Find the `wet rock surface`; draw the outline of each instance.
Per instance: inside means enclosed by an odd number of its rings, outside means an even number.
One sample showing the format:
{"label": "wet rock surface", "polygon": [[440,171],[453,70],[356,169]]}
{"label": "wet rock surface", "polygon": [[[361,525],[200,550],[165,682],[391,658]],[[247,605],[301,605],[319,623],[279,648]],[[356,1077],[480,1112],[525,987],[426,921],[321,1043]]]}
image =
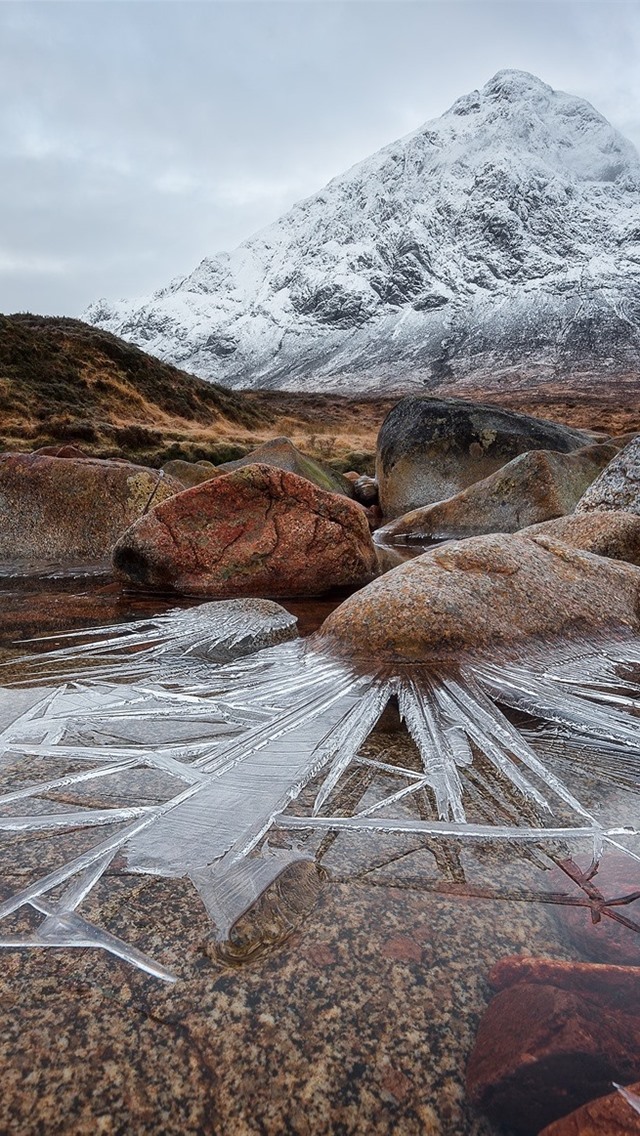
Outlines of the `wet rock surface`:
{"label": "wet rock surface", "polygon": [[492,406],[455,399],[409,398],[401,401],[387,416],[380,429],[377,448],[376,471],[382,510],[385,517],[391,519],[428,504],[447,499],[493,473],[515,457],[528,451],[540,449],[566,453],[592,443],[593,438],[588,433]]}
{"label": "wet rock surface", "polygon": [[593,480],[618,452],[612,445],[593,445],[567,454],[544,450],[530,451],[520,455],[492,474],[450,498],[412,511],[385,526],[379,535],[386,541],[461,538],[492,532],[514,532],[531,525],[570,513]]}
{"label": "wet rock surface", "polygon": [[[625,856],[613,853],[604,859],[596,875],[590,879],[581,879],[578,872],[575,878],[583,893],[581,898],[590,901],[590,906],[558,906],[556,917],[572,945],[588,958],[597,962],[640,968],[640,933],[629,933],[628,920],[640,929],[640,865]],[[553,881],[560,890],[565,890],[569,881],[565,873],[553,872]],[[627,902],[610,905],[604,903],[604,896],[611,898],[625,898]],[[575,886],[571,891],[575,899],[579,893]]]}
{"label": "wet rock surface", "polygon": [[582,552],[545,537],[495,534],[444,544],[393,569],[344,602],[327,620],[318,635],[331,647],[356,657],[403,661],[436,660],[458,651],[508,643],[531,636],[565,634],[571,630],[588,628],[590,632],[611,625],[637,626],[640,575],[634,567]]}
{"label": "wet rock surface", "polygon": [[85,458],[81,459],[33,454],[1,454],[0,459],[0,559],[8,560],[32,557],[43,559],[83,559],[96,560],[109,556],[117,540],[128,527],[151,507],[180,491],[181,485],[155,470],[125,462]]}
{"label": "wet rock surface", "polygon": [[640,1074],[640,970],[633,968],[600,967],[535,959],[498,965],[489,977],[500,988],[483,1017],[467,1071],[467,1086],[472,1101],[490,1116],[521,1136],[535,1136],[543,1127],[593,1098],[608,1093],[612,1081],[625,1083],[637,1080]]}
{"label": "wet rock surface", "polygon": [[145,517],[122,537],[114,551],[114,564],[120,575],[145,587],[171,588],[188,594],[273,596],[318,595],[332,588],[364,584],[378,572],[377,560],[363,508],[337,494],[327,493],[297,475],[262,465],[250,465],[180,494]]}
{"label": "wet rock surface", "polygon": [[598,510],[622,510],[640,514],[640,435],[636,435],[618,454],[591,485],[577,505],[576,512],[580,513]]}
{"label": "wet rock surface", "polygon": [[613,511],[595,510],[589,512],[577,513],[544,522],[521,530],[521,535],[532,536],[545,536],[559,540],[572,547],[613,559],[626,561],[636,565],[640,565],[640,517],[636,514],[625,511]]}

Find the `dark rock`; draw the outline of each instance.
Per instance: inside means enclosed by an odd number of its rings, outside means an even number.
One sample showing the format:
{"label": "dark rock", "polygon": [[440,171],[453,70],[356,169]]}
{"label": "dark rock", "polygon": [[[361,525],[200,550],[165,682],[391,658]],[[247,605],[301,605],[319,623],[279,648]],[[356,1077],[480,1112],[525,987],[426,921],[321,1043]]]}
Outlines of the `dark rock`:
{"label": "dark rock", "polygon": [[225,473],[250,465],[259,464],[287,471],[307,479],[319,488],[331,493],[338,493],[353,499],[354,491],[351,481],[328,466],[309,457],[298,450],[287,437],[279,437],[263,444],[244,457],[237,460],[224,463],[216,468]]}
{"label": "dark rock", "polygon": [[321,594],[333,587],[362,585],[377,572],[377,560],[363,508],[345,497],[320,490],[305,478],[265,465],[250,465],[185,491],[152,511],[127,531],[114,550],[114,566],[126,579],[145,586],[213,596],[289,596]]}
{"label": "dark rock", "polygon": [[531,636],[569,634],[572,630],[620,625],[637,627],[640,575],[634,567],[573,549],[545,537],[495,534],[444,544],[397,567],[345,601],[327,618],[318,635],[334,649],[365,660],[428,661],[471,649],[499,649],[501,644],[512,644]]}
{"label": "dark rock", "polygon": [[492,406],[454,399],[408,398],[403,400],[389,413],[380,430],[377,446],[376,474],[384,517],[394,518],[427,504],[446,499],[489,475],[518,455],[531,450],[544,449],[566,453],[591,443],[593,439],[589,433]]}
{"label": "dark rock", "polygon": [[[494,1120],[521,1136],[534,1136],[543,1127],[595,1097],[608,1093],[612,1081],[626,1083],[640,1078],[640,970],[625,967],[620,978],[615,967],[590,967],[591,974],[585,974],[585,966],[578,964],[577,988],[572,986],[571,971],[574,964],[557,964],[543,960],[523,960],[523,971],[512,965],[509,985],[504,986],[493,999],[482,1019],[467,1071],[467,1086],[471,1101]],[[542,964],[541,981],[535,981],[535,963]],[[628,970],[636,971],[632,979]]]}
{"label": "dark rock", "polygon": [[617,511],[595,511],[578,513],[548,521],[521,530],[521,535],[533,536],[545,535],[571,546],[597,555],[640,565],[640,516],[631,512]]}
{"label": "dark rock", "polygon": [[492,474],[450,498],[412,511],[386,525],[380,534],[387,541],[459,538],[493,532],[514,532],[525,527],[570,513],[599,472],[616,455],[616,448],[609,445],[592,445],[567,454],[544,450],[536,450],[521,454]]}
{"label": "dark rock", "polygon": [[625,511],[640,514],[640,435],[637,435],[619,452],[586,491],[576,508],[577,513],[608,510]]}
{"label": "dark rock", "polygon": [[379,501],[378,486],[376,480],[366,475],[361,475],[353,482],[353,487],[355,499],[365,506],[378,505]]}
{"label": "dark rock", "polygon": [[2,454],[0,458],[0,557],[10,560],[25,558],[64,560],[69,558],[98,560],[109,556],[117,540],[127,528],[153,505],[180,491],[180,484],[156,470],[120,461],[108,461],[90,458],[75,459],[33,454]]}

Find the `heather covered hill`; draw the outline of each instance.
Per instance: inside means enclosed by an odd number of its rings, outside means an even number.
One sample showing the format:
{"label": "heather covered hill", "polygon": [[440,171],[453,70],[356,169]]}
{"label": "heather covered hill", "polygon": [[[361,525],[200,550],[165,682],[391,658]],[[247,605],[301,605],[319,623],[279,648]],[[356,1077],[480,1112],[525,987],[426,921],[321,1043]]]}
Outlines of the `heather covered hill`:
{"label": "heather covered hill", "polygon": [[276,392],[233,392],[187,374],[107,332],[75,319],[45,317],[23,313],[9,316],[0,315],[0,450],[30,450],[47,445],[71,443],[96,456],[120,456],[157,466],[172,458],[205,459],[220,463],[242,457],[258,445],[277,436],[287,435],[305,452],[322,459],[333,459],[340,468],[373,469],[373,455],[378,427],[393,403],[389,400],[351,400],[337,396],[287,395]]}
{"label": "heather covered hill", "polygon": [[55,442],[74,442],[95,447],[125,451],[152,448],[173,436],[187,438],[199,431],[246,430],[263,424],[267,415],[237,395],[200,380],[150,356],[139,349],[78,320],[19,314],[0,317],[0,447],[24,449]]}

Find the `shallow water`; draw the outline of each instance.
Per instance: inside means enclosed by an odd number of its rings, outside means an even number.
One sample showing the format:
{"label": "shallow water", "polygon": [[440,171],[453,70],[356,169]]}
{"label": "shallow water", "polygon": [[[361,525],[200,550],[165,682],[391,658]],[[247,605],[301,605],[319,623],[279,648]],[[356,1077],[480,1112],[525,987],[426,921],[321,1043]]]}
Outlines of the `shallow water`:
{"label": "shallow water", "polygon": [[[594,957],[589,908],[583,907],[585,936],[572,932],[562,904],[549,901],[560,892],[579,900],[585,893],[560,873],[547,854],[478,842],[439,841],[415,835],[331,831],[309,845],[313,858],[292,863],[222,941],[215,938],[206,909],[189,880],[138,874],[116,859],[83,904],[84,917],[160,961],[181,980],[169,986],[106,953],[80,949],[2,952],[0,1051],[7,1074],[0,1110],[0,1131],[101,1131],[249,1133],[393,1133],[489,1136],[503,1131],[468,1106],[464,1086],[466,1062],[490,994],[486,975],[498,959],[514,954],[578,960]],[[0,647],[6,660],[18,655],[17,640],[91,626],[119,623],[202,602],[126,593],[99,573],[36,567],[28,576],[5,576],[0,582]],[[2,899],[96,842],[94,829],[52,836],[48,833],[1,833]],[[339,811],[375,805],[387,775],[367,762],[418,769],[416,747],[389,712],[359,750],[363,762],[341,786]],[[343,596],[285,603],[308,636]],[[607,795],[624,821],[637,813],[638,794],[618,784]],[[148,772],[136,774],[138,800],[157,800],[161,780]],[[76,787],[58,795],[60,804],[94,808],[103,802]],[[590,805],[598,805],[603,787],[586,770],[580,781]],[[35,772],[21,761],[6,770],[11,787],[23,785]],[[14,934],[32,931],[38,921],[23,908],[12,917]],[[319,785],[310,780],[295,806],[298,813],[310,808]],[[574,854],[586,869],[592,850],[587,841]],[[640,937],[630,930],[626,939],[631,958]],[[626,912],[640,920],[638,900]],[[28,1053],[29,1077],[22,1070]]]}

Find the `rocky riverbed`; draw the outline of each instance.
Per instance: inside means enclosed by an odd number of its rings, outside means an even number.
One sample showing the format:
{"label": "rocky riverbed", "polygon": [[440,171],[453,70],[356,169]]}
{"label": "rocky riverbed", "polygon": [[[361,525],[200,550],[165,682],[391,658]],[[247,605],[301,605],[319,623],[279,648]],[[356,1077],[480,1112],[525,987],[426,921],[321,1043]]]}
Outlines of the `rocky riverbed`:
{"label": "rocky riverbed", "polygon": [[[533,1136],[621,1081],[632,1090],[565,1131],[634,1132],[640,1013],[635,994],[640,968],[639,766],[633,726],[639,704],[637,443],[466,408],[429,405],[388,424],[379,446],[377,483],[354,476],[327,489],[323,467],[281,444],[189,488],[153,474],[144,502],[131,493],[153,470],[70,455],[0,459],[0,500],[13,524],[0,579],[1,919],[0,1042],[4,1071],[0,1132],[414,1133]],[[445,477],[451,479],[450,502],[530,453],[580,455],[588,448],[592,475],[579,500],[563,494],[561,461],[542,525],[508,534],[497,522],[503,498],[486,493],[474,535],[447,543],[387,545],[381,524],[408,510],[432,508]],[[239,596],[276,596],[280,605],[255,608]],[[97,536],[118,549],[111,564]],[[510,499],[530,486],[510,481]]]}

